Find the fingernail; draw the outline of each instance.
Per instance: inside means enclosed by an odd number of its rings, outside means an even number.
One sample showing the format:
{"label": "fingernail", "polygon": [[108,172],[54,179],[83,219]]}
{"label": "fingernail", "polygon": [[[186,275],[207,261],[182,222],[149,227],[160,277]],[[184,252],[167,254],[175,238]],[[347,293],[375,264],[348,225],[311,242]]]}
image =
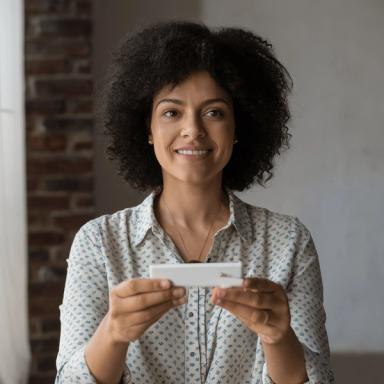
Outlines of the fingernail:
{"label": "fingernail", "polygon": [[169,281],[162,281],[161,283],[161,287],[165,288],[169,286]]}

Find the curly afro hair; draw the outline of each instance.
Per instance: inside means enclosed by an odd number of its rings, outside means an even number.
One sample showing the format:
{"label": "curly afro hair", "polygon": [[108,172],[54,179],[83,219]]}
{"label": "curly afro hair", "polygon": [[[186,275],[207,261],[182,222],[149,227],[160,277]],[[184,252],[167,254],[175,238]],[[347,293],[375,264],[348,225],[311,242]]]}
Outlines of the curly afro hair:
{"label": "curly afro hair", "polygon": [[[291,117],[287,96],[292,92],[293,82],[287,70],[276,58],[272,45],[260,36],[244,28],[230,27],[218,27],[209,29],[204,23],[181,20],[152,22],[124,38],[116,47],[110,56],[105,86],[97,103],[96,114],[102,127],[101,140],[106,146],[105,152],[110,162],[117,161],[117,175],[140,193],[156,188],[163,183],[161,167],[155,155],[153,147],[148,144],[153,98],[166,84],[174,87],[195,71],[206,71],[232,97],[238,142],[233,148],[232,156],[223,170],[222,185],[241,192],[256,183],[264,187],[264,183],[273,177],[274,158],[284,146],[288,150],[290,137],[287,124]],[[264,181],[265,173],[269,177]]]}

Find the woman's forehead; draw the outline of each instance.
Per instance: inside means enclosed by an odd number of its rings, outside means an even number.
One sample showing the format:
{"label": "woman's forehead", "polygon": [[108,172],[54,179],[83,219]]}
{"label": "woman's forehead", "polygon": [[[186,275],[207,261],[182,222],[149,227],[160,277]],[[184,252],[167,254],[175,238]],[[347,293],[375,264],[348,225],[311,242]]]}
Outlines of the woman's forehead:
{"label": "woman's forehead", "polygon": [[181,105],[189,98],[202,98],[201,102],[207,99],[216,99],[223,98],[227,103],[231,102],[231,96],[222,88],[217,83],[209,74],[208,72],[192,73],[186,79],[174,86],[170,84],[164,86],[154,97],[154,107],[163,99],[177,99],[182,101]]}

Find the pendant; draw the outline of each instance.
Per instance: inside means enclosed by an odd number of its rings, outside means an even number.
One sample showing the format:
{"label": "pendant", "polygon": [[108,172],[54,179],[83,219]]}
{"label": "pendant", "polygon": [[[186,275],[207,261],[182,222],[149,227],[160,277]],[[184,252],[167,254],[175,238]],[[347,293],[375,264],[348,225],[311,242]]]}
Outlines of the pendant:
{"label": "pendant", "polygon": [[201,263],[201,261],[193,259],[189,261],[187,262],[189,263]]}

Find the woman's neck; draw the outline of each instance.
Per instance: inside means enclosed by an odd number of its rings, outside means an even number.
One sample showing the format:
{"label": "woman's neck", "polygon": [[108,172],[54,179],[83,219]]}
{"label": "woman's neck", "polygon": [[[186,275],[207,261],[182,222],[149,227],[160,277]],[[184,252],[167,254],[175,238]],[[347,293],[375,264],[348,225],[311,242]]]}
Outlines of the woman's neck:
{"label": "woman's neck", "polygon": [[[212,184],[204,186],[185,183],[176,187],[169,184],[165,183],[161,192],[155,197],[155,214],[159,223],[165,222],[173,226],[172,218],[178,227],[194,232],[198,232],[202,228],[210,227],[214,219],[217,222],[227,222],[229,217],[229,198],[226,192],[222,188],[221,184],[216,185]],[[217,211],[218,215],[215,218]]]}

